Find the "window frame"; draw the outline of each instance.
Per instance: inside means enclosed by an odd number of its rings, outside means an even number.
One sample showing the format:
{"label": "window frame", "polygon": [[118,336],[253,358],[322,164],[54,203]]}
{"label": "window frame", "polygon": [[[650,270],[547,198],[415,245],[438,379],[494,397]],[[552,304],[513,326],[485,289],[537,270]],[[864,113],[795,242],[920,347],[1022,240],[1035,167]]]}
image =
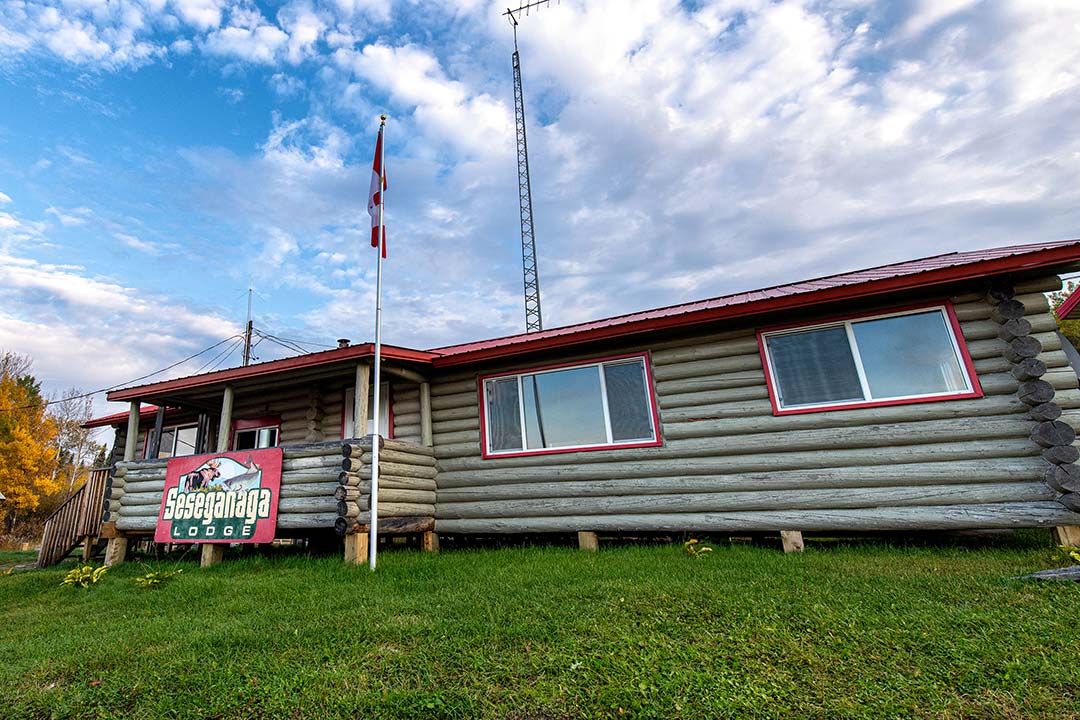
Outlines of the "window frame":
{"label": "window frame", "polygon": [[[834,316],[818,321],[771,326],[755,331],[770,401],[774,416],[801,414],[861,408],[880,407],[964,399],[982,398],[984,394],[960,325],[951,301],[947,300],[903,307],[881,311]],[[868,386],[862,361],[852,330],[852,323],[923,313],[930,311],[938,311],[944,314],[946,328],[968,385],[967,390],[854,401],[829,402],[785,408],[780,403],[774,378],[775,374],[766,340],[770,337],[835,327],[844,327],[863,391],[867,394]]]}
{"label": "window frame", "polygon": [[[663,444],[659,414],[649,352],[639,352],[580,361],[559,363],[478,375],[477,379],[480,419],[480,448],[483,459],[493,459],[580,452],[657,447]],[[490,435],[488,423],[486,381],[497,379],[516,378],[518,383],[520,413],[523,413],[521,377],[525,375],[539,374],[561,370],[592,367],[599,368],[606,364],[616,364],[620,361],[641,359],[644,373],[650,420],[654,436],[652,440],[615,441],[603,444],[589,444],[531,450],[524,448],[520,450],[491,451],[487,443]],[[608,435],[611,436],[611,421],[604,373],[598,370],[605,427]],[[527,444],[525,427],[522,419],[522,445]]]}
{"label": "window frame", "polygon": [[[167,458],[178,457],[189,457],[175,455],[176,443],[178,436],[178,432],[183,429],[194,428],[198,427],[197,423],[180,423],[171,425],[163,425],[162,430],[163,433],[170,429],[174,431],[173,440],[173,446],[170,454]],[[154,430],[152,427],[145,431],[145,436],[143,442],[143,459],[168,459],[160,457],[160,448],[158,458],[149,458],[148,454]]]}
{"label": "window frame", "polygon": [[229,446],[231,451],[236,448],[237,440],[237,435],[242,431],[258,430],[272,428],[276,430],[276,442],[272,447],[281,447],[281,419],[280,415],[272,415],[254,418],[246,418],[234,419],[231,426],[230,444]]}

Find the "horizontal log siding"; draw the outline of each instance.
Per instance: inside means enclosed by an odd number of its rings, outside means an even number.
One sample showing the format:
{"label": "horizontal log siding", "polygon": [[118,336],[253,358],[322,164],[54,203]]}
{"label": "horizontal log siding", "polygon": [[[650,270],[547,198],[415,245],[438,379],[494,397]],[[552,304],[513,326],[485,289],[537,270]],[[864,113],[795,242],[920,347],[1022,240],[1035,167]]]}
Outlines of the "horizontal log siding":
{"label": "horizontal log siding", "polygon": [[[459,373],[438,378],[431,386],[435,458],[437,463],[436,529],[441,532],[522,532],[607,530],[762,530],[899,529],[1042,526],[1080,523],[1080,516],[1065,511],[1041,479],[1046,466],[1028,435],[1034,425],[1016,394],[1019,384],[1002,354],[1006,347],[981,286],[954,295],[954,306],[986,398],[775,417],[772,413],[755,335],[752,327],[552,359],[552,363],[588,359],[617,352],[650,351],[664,442],[660,447],[483,460],[481,456],[476,374]],[[1016,289],[1048,370],[1044,378],[1058,390],[1055,400],[1065,409],[1061,419],[1080,429],[1080,392],[1057,337],[1043,292],[1061,286],[1056,277],[1019,283]],[[484,369],[485,373],[543,364],[545,360]]]}
{"label": "horizontal log siding", "polygon": [[394,382],[391,386],[391,398],[393,405],[393,416],[394,420],[393,435],[394,439],[402,442],[421,444],[419,385],[414,383]]}

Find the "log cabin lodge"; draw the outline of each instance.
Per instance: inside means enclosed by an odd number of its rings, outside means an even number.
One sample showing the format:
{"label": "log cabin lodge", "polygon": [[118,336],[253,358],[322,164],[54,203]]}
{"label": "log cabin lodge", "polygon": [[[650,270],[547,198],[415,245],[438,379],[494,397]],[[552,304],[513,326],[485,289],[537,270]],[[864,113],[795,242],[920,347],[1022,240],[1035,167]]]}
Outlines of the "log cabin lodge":
{"label": "log cabin lodge", "polygon": [[595,548],[597,533],[696,532],[781,532],[787,548],[801,546],[801,531],[932,530],[1049,527],[1075,545],[1080,524],[1080,474],[1074,428],[1080,426],[1080,389],[1044,293],[1062,288],[1060,274],[1080,270],[1080,239],[953,253],[537,332],[426,350],[383,346],[382,425],[374,435],[371,380],[373,345],[362,344],[111,391],[108,400],[130,402],[130,412],[92,420],[88,427],[115,426],[114,465],[105,493],[106,563],[123,561],[129,539],[152,536],[161,504],[167,457],[280,446],[283,454],[277,537],[344,536],[346,558],[358,562],[366,553],[371,441],[381,435],[379,529],[382,534],[421,534],[424,549],[436,549],[439,534],[577,533],[582,547]]}

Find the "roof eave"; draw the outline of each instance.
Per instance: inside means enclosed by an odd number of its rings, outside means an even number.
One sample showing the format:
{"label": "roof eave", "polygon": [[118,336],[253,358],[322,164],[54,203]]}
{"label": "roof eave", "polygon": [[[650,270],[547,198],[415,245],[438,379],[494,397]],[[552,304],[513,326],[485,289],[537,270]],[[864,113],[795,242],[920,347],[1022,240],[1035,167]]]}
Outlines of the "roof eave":
{"label": "roof eave", "polygon": [[[525,339],[511,344],[456,354],[442,355],[433,361],[434,368],[444,368],[606,340],[616,339],[659,330],[673,329],[723,320],[735,319],[781,311],[896,292],[916,290],[951,283],[983,278],[994,275],[1021,272],[1078,262],[1076,244],[1039,251],[1028,255],[1004,257],[970,264],[937,269],[914,275],[886,278],[851,285],[812,291],[805,293],[753,301],[741,304],[631,322],[534,340]],[[1080,305],[1080,295],[1075,302]]]}
{"label": "roof eave", "polygon": [[[133,401],[180,391],[206,387],[297,370],[348,361],[362,360],[374,356],[374,345],[369,343],[324,353],[316,353],[277,360],[244,367],[232,368],[202,375],[189,376],[176,379],[111,391],[106,396],[109,401]],[[437,353],[402,348],[382,346],[382,354],[384,359],[415,363],[430,366]]]}

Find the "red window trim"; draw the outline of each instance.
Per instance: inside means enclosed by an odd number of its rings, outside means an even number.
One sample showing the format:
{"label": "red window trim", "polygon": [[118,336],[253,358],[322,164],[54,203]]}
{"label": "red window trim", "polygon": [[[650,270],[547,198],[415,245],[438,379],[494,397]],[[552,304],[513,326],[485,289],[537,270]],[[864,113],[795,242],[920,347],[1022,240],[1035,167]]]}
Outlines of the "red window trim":
{"label": "red window trim", "polygon": [[[394,439],[394,413],[393,390],[393,383],[387,382],[388,395],[387,399],[388,409],[388,434],[387,439]],[[342,406],[340,426],[340,431],[341,439],[350,439],[345,437],[345,422],[347,402],[347,394],[350,389],[355,389],[355,385],[344,387],[341,392],[342,402]]]}
{"label": "red window trim", "polygon": [[[652,372],[650,353],[646,351],[585,360],[552,364],[479,375],[477,379],[478,400],[480,415],[480,448],[483,459],[497,459],[529,456],[653,447],[657,447],[663,444],[657,401]],[[486,425],[486,408],[484,390],[484,384],[486,380],[565,368],[577,367],[636,358],[643,359],[651,415],[656,435],[655,440],[631,443],[617,443],[566,448],[554,448],[538,450],[525,450],[513,452],[490,453],[487,448]]]}
{"label": "red window trim", "polygon": [[[945,300],[881,310],[872,312],[844,314],[811,321],[770,326],[757,329],[756,337],[771,405],[775,416],[802,414],[851,409],[893,406],[965,399],[982,398],[984,394],[951,300]],[[944,308],[958,348],[964,369],[971,384],[972,391],[924,397],[860,401],[810,407],[785,409],[780,407],[765,348],[764,334],[803,327],[807,328],[839,322],[873,318],[879,316],[933,309]]]}
{"label": "red window trim", "polygon": [[281,446],[281,419],[280,415],[271,415],[254,418],[246,418],[234,419],[231,425],[230,441],[229,446],[232,451],[236,444],[236,436],[239,431],[268,428],[275,428],[277,431],[277,446]]}

